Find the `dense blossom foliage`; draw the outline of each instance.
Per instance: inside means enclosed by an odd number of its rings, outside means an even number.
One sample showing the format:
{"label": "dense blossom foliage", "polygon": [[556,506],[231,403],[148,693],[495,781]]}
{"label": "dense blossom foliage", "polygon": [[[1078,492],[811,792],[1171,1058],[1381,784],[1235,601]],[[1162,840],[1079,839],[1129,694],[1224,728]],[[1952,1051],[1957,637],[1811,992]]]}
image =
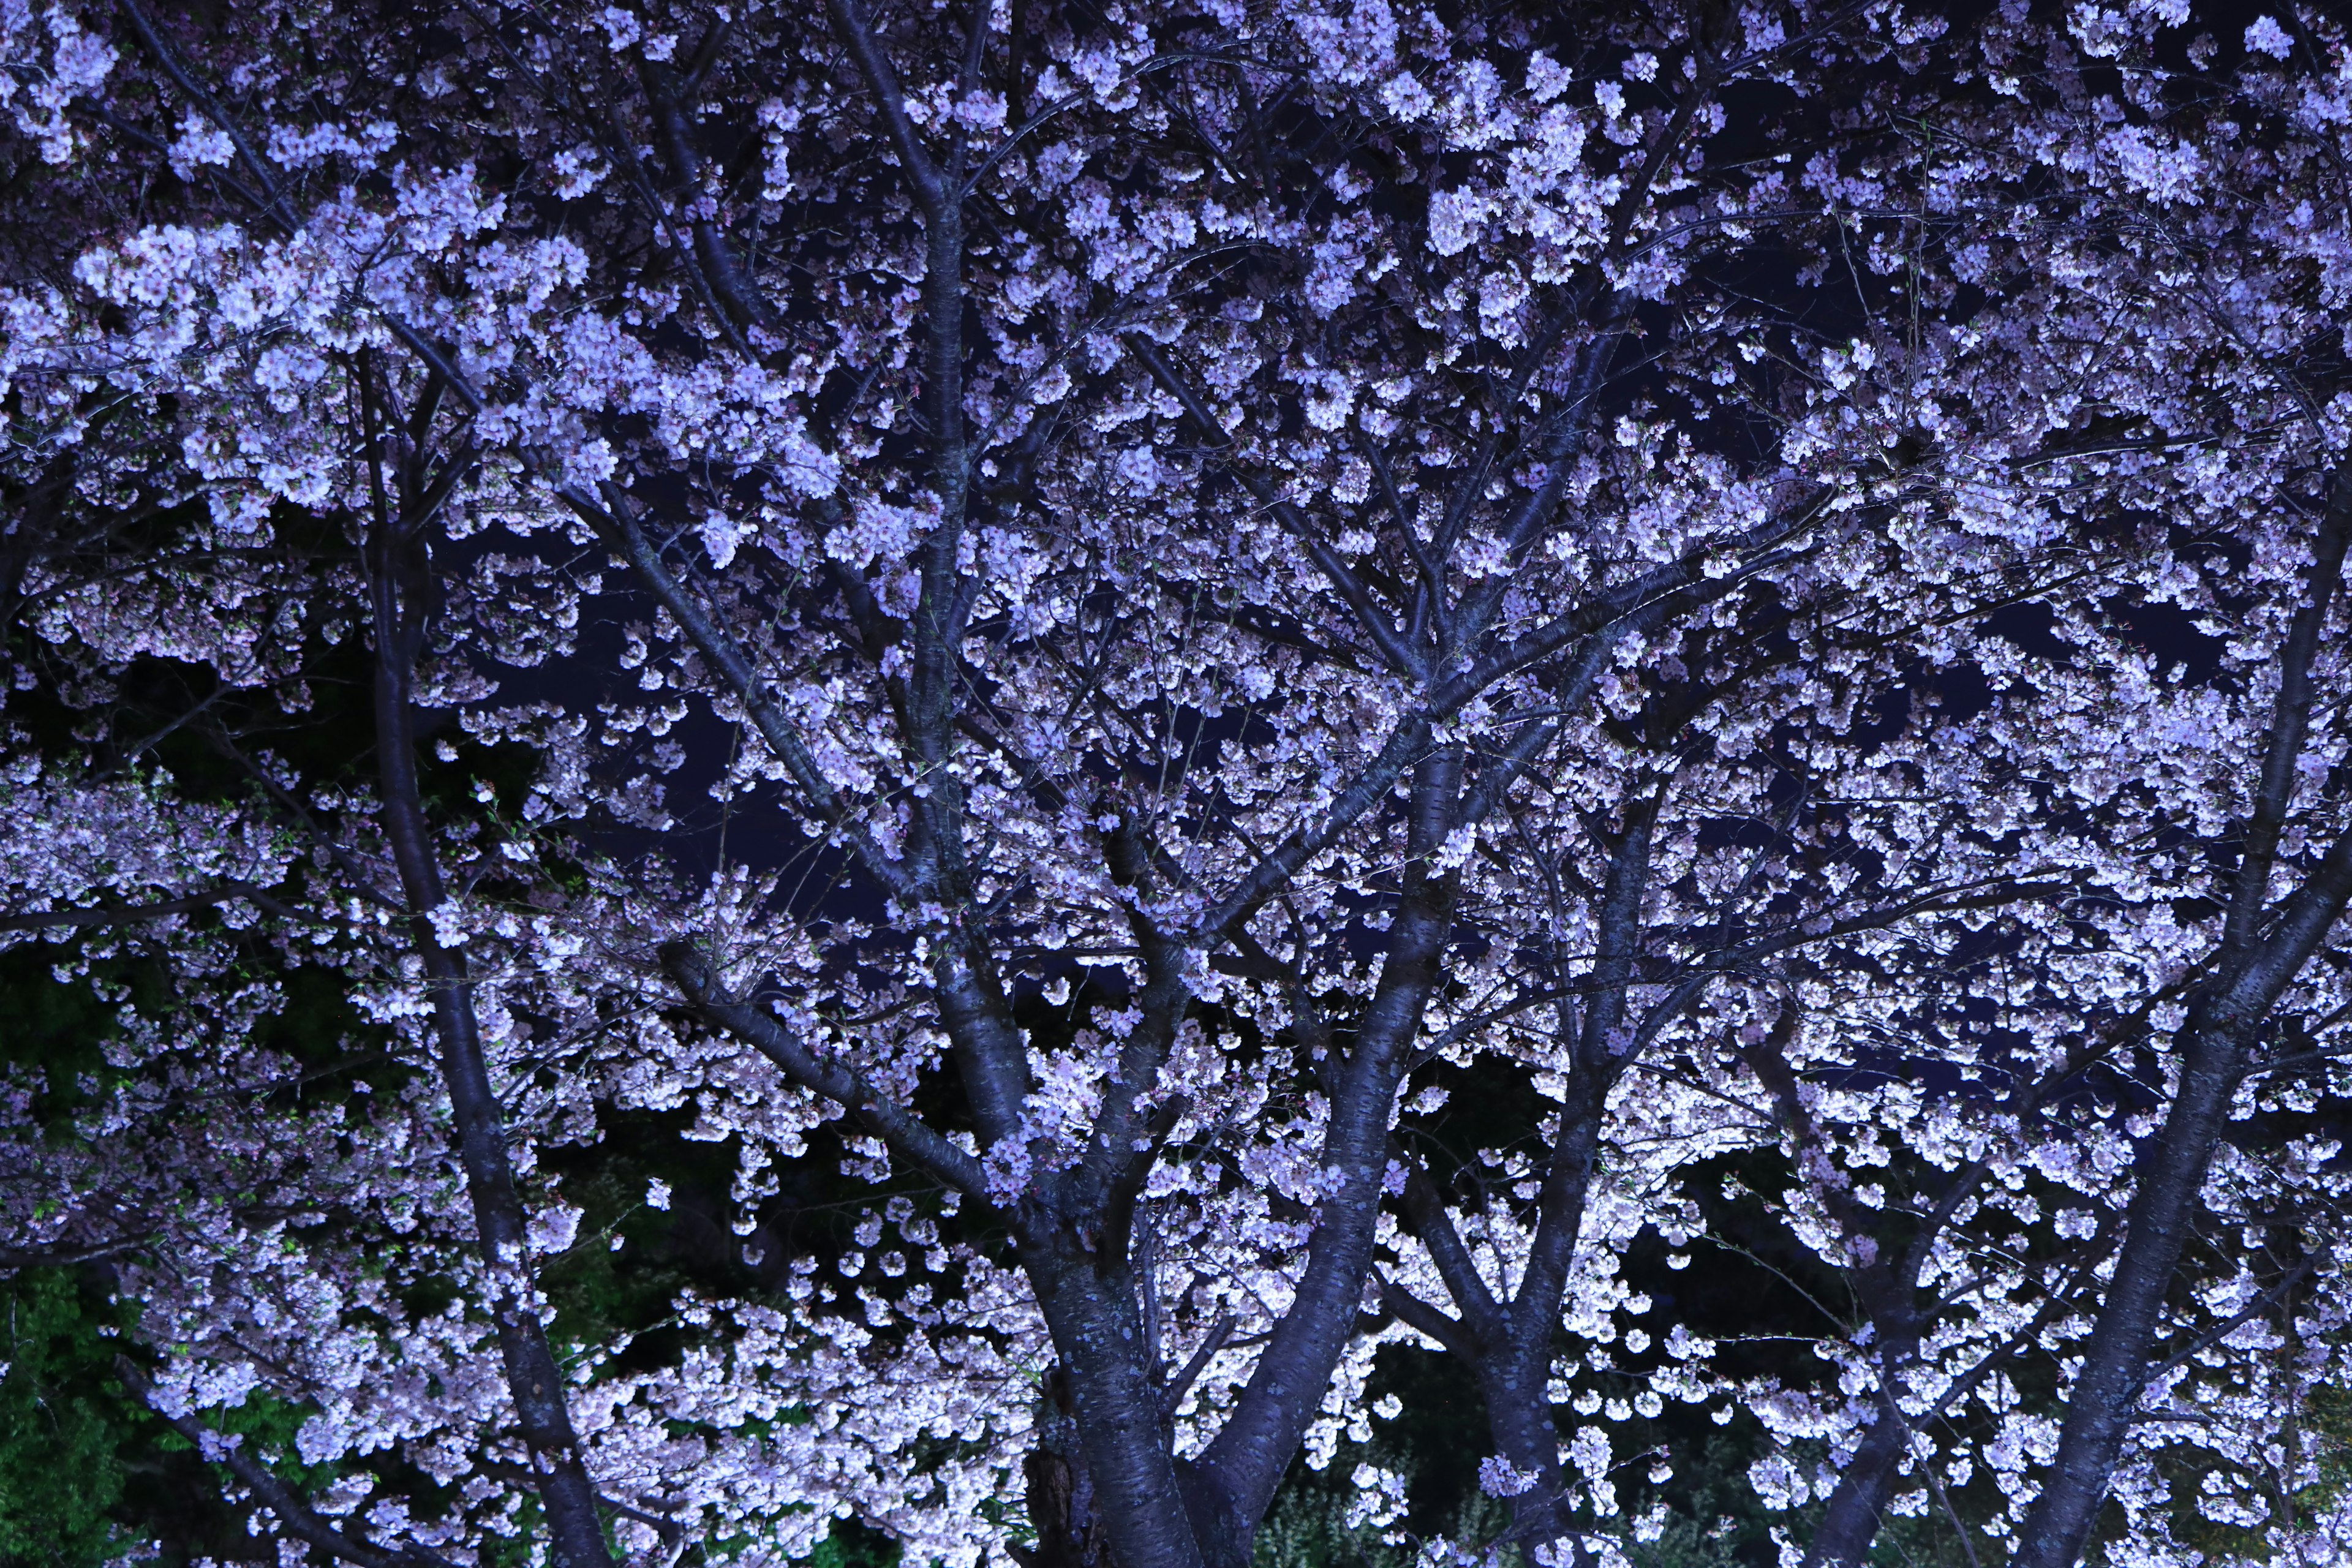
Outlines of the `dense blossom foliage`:
{"label": "dense blossom foliage", "polygon": [[[1670,1526],[1681,1433],[1737,1432],[1786,1565],[1852,1562],[1924,1519],[1969,1563],[2340,1562],[2352,1547],[2335,1414],[2352,1355],[2343,1127],[2352,680],[2337,592],[2352,515],[2352,46],[2323,5],[2217,20],[2189,0],[1956,10],[1878,0],[1570,5],[1352,0],[768,4],[0,0],[0,958],[101,1006],[84,1057],[13,1055],[0,1099],[0,1265],[91,1267],[126,1312],[120,1384],[199,1454],[278,1563],[786,1563],[854,1519],[922,1563],[1236,1568],[1298,1466],[1352,1482],[1349,1521],[1436,1563],[1635,1561]],[[1380,1444],[1406,1354],[1478,1393],[1487,1531],[1431,1530]],[[1675,1305],[1698,1276],[1751,1282],[1754,1321],[1700,1321]]]}

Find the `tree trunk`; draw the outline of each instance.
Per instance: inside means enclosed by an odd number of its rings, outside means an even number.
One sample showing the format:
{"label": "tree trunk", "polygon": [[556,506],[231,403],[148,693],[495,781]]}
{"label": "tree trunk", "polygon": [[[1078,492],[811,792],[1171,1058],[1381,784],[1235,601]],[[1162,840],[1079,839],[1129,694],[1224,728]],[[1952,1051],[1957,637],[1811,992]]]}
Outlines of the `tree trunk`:
{"label": "tree trunk", "polygon": [[374,570],[376,660],[374,710],[383,829],[393,854],[433,1007],[441,1075],[449,1100],[485,1272],[486,1307],[494,1321],[507,1383],[545,1515],[554,1568],[611,1568],[594,1485],[585,1469],[569,1413],[566,1386],[541,1321],[527,1234],[527,1213],[514,1179],[501,1104],[488,1075],[464,946],[445,947],[430,917],[446,897],[416,769],[412,682],[432,596],[431,563],[419,539],[395,539],[382,514],[369,550]]}
{"label": "tree trunk", "polygon": [[1036,1540],[1020,1554],[1027,1568],[1112,1568],[1114,1559],[1084,1455],[1065,1373],[1057,1363],[1045,1377],[1037,1444],[1024,1462],[1027,1511]]}
{"label": "tree trunk", "polygon": [[2191,1215],[2231,1104],[2241,1050],[2229,1036],[2193,1025],[2178,1094],[2161,1129],[2145,1150],[2118,1266],[2070,1395],[2053,1471],[2025,1524],[2012,1568],[2073,1568],[2086,1547],[2144,1391],[2162,1306],[2188,1237]]}
{"label": "tree trunk", "polygon": [[[1047,1384],[1038,1449],[1025,1468],[1039,1551],[1063,1552],[1055,1568],[1104,1568],[1115,1556],[1119,1568],[1230,1568],[1206,1562],[1178,1473],[1155,1370],[1147,1363],[1140,1315],[1124,1268],[1100,1268],[1092,1255],[1074,1247],[1062,1252],[1051,1238],[1033,1236],[1024,1252],[1059,1360]],[[1039,1259],[1034,1255],[1051,1247],[1056,1255]]]}
{"label": "tree trunk", "polygon": [[1893,1406],[1890,1394],[1882,1393],[1882,1411],[1843,1470],[1808,1548],[1803,1568],[1856,1568],[1867,1561],[1896,1479],[1897,1467],[1907,1447],[1908,1425]]}

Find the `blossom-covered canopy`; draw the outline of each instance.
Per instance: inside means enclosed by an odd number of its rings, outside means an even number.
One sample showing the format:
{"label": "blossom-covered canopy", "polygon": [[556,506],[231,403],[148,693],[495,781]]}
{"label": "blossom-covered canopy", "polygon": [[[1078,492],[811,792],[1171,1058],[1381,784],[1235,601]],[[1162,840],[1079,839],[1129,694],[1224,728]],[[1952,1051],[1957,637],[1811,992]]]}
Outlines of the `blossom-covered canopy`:
{"label": "blossom-covered canopy", "polygon": [[[2337,589],[2352,521],[2352,52],[2328,7],[2210,18],[2190,0],[1955,9],[1898,3],[1097,0],[370,4],[0,0],[0,962],[99,1005],[72,1051],[11,1050],[0,1129],[0,1265],[90,1268],[123,1308],[119,1386],[186,1441],[284,1563],[786,1563],[853,1518],[920,1563],[1241,1568],[1297,1462],[1350,1482],[1349,1523],[1438,1562],[1632,1563],[1675,1522],[1675,1466],[1713,1425],[1738,1436],[1787,1565],[1859,1562],[1916,1520],[2015,1563],[2338,1561],[2352,1530],[2327,1413],[2347,1373],[2343,1122],[2352,693]],[[1479,1394],[1483,1526],[1431,1528],[1379,1434],[1407,1409],[1381,1370],[1411,1352]],[[1701,1274],[1753,1295],[1748,1320],[1707,1318]]]}

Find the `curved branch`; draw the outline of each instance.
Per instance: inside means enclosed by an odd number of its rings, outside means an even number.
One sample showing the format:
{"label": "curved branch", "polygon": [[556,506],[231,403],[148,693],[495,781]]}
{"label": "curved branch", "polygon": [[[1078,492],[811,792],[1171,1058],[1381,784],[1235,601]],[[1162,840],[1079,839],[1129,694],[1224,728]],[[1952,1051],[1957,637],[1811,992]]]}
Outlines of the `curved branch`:
{"label": "curved branch", "polygon": [[233,1438],[226,1438],[187,1415],[173,1415],[161,1406],[148,1380],[126,1356],[116,1357],[115,1373],[132,1395],[196,1448],[200,1455],[228,1468],[262,1505],[277,1515],[290,1533],[330,1555],[362,1568],[455,1568],[447,1560],[415,1546],[388,1551],[356,1539],[334,1526],[303,1502],[289,1487]]}
{"label": "curved branch", "polygon": [[[1350,606],[1356,619],[1396,674],[1418,678],[1427,675],[1425,654],[1406,642],[1367,586],[1336,550],[1319,537],[1301,514],[1260,476],[1230,462],[1225,466],[1259,502],[1273,511]],[[1168,394],[1177,400],[1205,442],[1223,454],[1235,444],[1194,388],[1179,373],[1160,346],[1139,331],[1129,331],[1120,339]]]}
{"label": "curved branch", "polygon": [[277,919],[322,924],[332,923],[304,916],[251,884],[231,882],[208,891],[148,904],[86,907],[0,916],[0,931],[125,925],[212,908],[242,899]]}
{"label": "curved branch", "polygon": [[663,563],[658,550],[625,510],[606,510],[575,485],[558,485],[557,495],[632,567],[635,573],[726,680],[729,690],[742,706],[764,742],[783,763],[817,816],[853,845],[862,867],[894,895],[908,892],[912,886],[905,869],[887,858],[865,833],[847,826],[847,810],[782,710],[769,700],[749,658]]}
{"label": "curved branch", "polygon": [[231,142],[262,197],[261,208],[289,237],[300,227],[285,199],[273,169],[240,127],[207,89],[197,81],[176,50],[153,25],[139,0],[118,0],[118,6],[157,64],[173,81]]}
{"label": "curved branch", "polygon": [[1475,1355],[1474,1339],[1465,1324],[1423,1301],[1393,1281],[1383,1278],[1380,1281],[1382,1308],[1392,1316],[1455,1353]]}
{"label": "curved branch", "polygon": [[665,968],[698,1014],[766,1056],[794,1083],[844,1105],[856,1114],[893,1149],[929,1173],[984,1205],[991,1202],[986,1176],[978,1160],[953,1145],[908,1110],[882,1096],[855,1069],[822,1059],[771,1016],[730,995],[719,983],[708,957],[686,943],[671,943],[660,952]]}
{"label": "curved branch", "polygon": [[2297,610],[2282,654],[2280,679],[2262,772],[2246,827],[2246,840],[2227,917],[2222,945],[2225,953],[2241,952],[2251,940],[2266,899],[2278,843],[2290,805],[2311,707],[2311,668],[2336,590],[2340,583],[2347,542],[2352,539],[2352,475],[2339,470],[2332,484],[2330,500],[2316,538],[2305,601]]}
{"label": "curved branch", "polygon": [[937,167],[924,149],[906,109],[903,91],[873,32],[870,20],[860,0],[827,0],[827,12],[859,72],[873,94],[885,126],[926,216],[936,219],[950,204],[951,197]]}

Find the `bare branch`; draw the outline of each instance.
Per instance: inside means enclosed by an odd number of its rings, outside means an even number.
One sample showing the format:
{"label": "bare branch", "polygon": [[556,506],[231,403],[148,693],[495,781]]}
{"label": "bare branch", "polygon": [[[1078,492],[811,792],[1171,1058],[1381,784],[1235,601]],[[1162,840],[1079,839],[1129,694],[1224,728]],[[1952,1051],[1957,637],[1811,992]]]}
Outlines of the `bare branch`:
{"label": "bare branch", "polygon": [[2315,540],[2305,601],[2294,616],[2280,659],[2280,677],[2261,775],[2245,829],[2245,843],[2221,943],[2224,953],[2241,952],[2250,942],[2267,898],[2278,842],[2291,802],[2312,701],[2311,668],[2336,590],[2340,582],[2347,542],[2352,540],[2352,474],[2339,469],[2331,483],[2329,502]]}
{"label": "bare branch", "polygon": [[313,1547],[360,1568],[454,1568],[447,1560],[415,1545],[387,1550],[352,1537],[312,1510],[244,1447],[241,1437],[222,1436],[187,1415],[174,1415],[163,1407],[144,1374],[126,1357],[117,1356],[114,1371],[128,1390],[207,1459],[227,1468],[257,1500],[277,1516],[289,1531]]}
{"label": "bare branch", "polygon": [[814,814],[856,849],[861,866],[893,894],[908,892],[912,888],[904,868],[883,854],[866,834],[848,821],[847,810],[782,710],[769,699],[764,684],[738,644],[678,581],[638,524],[628,515],[626,499],[615,496],[616,510],[606,510],[576,486],[559,485],[557,495],[625,561],[723,678],[767,746],[787,768]]}
{"label": "bare branch", "polygon": [[722,988],[708,956],[681,942],[664,949],[661,957],[667,972],[697,1012],[769,1058],[793,1081],[851,1109],[896,1151],[929,1173],[983,1204],[991,1203],[986,1176],[978,1161],[952,1144],[909,1110],[877,1093],[855,1069],[822,1059],[767,1013],[735,999]]}
{"label": "bare branch", "polygon": [[961,194],[950,191],[925,149],[907,111],[901,88],[873,32],[870,20],[861,0],[827,0],[827,10],[843,42],[870,91],[918,201],[927,217],[936,220]]}
{"label": "bare branch", "polygon": [[[1427,675],[1427,653],[1408,644],[1361,579],[1332,546],[1326,542],[1292,504],[1282,499],[1268,482],[1250,469],[1229,462],[1226,468],[1282,521],[1349,605],[1358,622],[1396,673],[1418,678]],[[1199,395],[1179,373],[1158,344],[1138,331],[1120,339],[1159,383],[1180,404],[1208,446],[1223,454],[1235,445]]]}
{"label": "bare branch", "polygon": [[276,919],[320,924],[331,923],[304,916],[252,884],[232,882],[205,892],[147,904],[73,908],[0,916],[0,931],[126,925],[209,909],[242,899]]}

